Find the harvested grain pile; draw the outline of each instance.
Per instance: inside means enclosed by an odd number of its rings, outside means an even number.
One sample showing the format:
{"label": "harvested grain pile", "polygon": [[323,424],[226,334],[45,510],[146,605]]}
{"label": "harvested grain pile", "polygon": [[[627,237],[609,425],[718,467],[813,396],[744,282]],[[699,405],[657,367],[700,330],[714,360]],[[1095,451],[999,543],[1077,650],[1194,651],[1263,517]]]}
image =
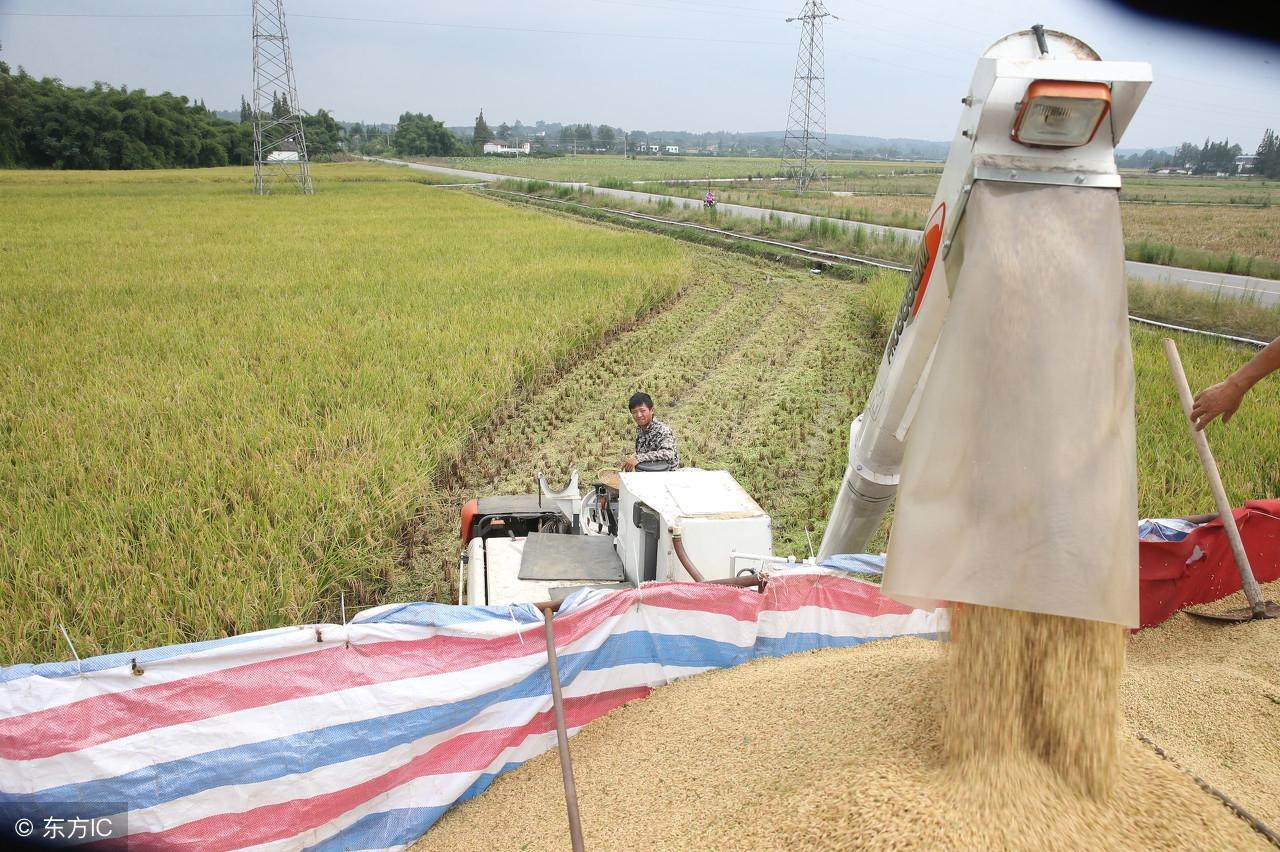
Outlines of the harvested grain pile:
{"label": "harvested grain pile", "polygon": [[[590,725],[571,741],[587,847],[598,849],[921,848],[1269,848],[1263,839],[1171,764],[1125,734],[1117,741],[1118,769],[1113,792],[1099,801],[1082,794],[1027,751],[945,765],[939,723],[946,654],[941,643],[902,639],[765,661],[677,682]],[[1169,625],[1137,635],[1121,692],[1127,718],[1184,764],[1267,820],[1280,809],[1276,730],[1280,707],[1265,696],[1280,689],[1280,626],[1273,622],[1235,627],[1199,626],[1178,615]],[[551,751],[499,780],[489,792],[449,813],[423,841],[422,849],[568,849],[563,792],[556,755]],[[1215,685],[1225,673],[1231,688],[1225,693]],[[1280,597],[1280,584],[1271,584],[1270,597]]]}
{"label": "harvested grain pile", "polygon": [[[1165,749],[1171,757],[1230,796],[1273,829],[1280,830],[1280,621],[1273,620],[1234,625],[1211,623],[1179,613],[1156,629],[1143,631],[1129,639],[1127,668],[1121,689],[1123,712],[1131,731],[1144,734]],[[1247,605],[1242,593],[1203,608],[1223,611]],[[1262,586],[1265,598],[1280,602],[1280,581]]]}

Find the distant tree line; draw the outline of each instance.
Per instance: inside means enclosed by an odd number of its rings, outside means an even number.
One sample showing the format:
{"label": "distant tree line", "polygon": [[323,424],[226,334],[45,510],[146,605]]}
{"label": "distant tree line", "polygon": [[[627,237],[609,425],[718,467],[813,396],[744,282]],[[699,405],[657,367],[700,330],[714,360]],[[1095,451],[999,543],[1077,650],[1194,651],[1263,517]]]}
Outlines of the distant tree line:
{"label": "distant tree line", "polygon": [[1183,170],[1193,174],[1235,174],[1237,169],[1236,158],[1241,156],[1243,150],[1239,144],[1233,144],[1226,140],[1211,142],[1207,137],[1202,147],[1185,141],[1172,153],[1149,149],[1140,154],[1134,154],[1117,158],[1117,165],[1123,168],[1129,168],[1154,170],[1165,169]]}
{"label": "distant tree line", "polygon": [[396,153],[409,156],[449,156],[468,152],[454,134],[429,114],[413,113],[407,112],[401,115],[395,130],[391,137],[391,145]]}
{"label": "distant tree line", "polygon": [[[133,169],[203,167],[252,164],[253,158],[252,112],[242,98],[241,123],[218,118],[200,102],[166,92],[158,95],[100,83],[86,88],[67,87],[57,78],[34,79],[20,68],[15,72],[0,60],[0,167],[75,169]],[[324,110],[303,118],[309,157],[321,160],[344,148],[346,130]],[[288,113],[289,105],[278,96],[272,110],[278,115]]]}
{"label": "distant tree line", "polygon": [[16,166],[73,169],[132,169],[212,166],[253,162],[252,131],[246,134],[239,125],[216,118],[201,104],[191,104],[187,98],[166,93],[159,95],[96,83],[90,88],[70,88],[53,78],[35,79],[24,72],[12,73],[7,65],[0,63],[0,166]]}

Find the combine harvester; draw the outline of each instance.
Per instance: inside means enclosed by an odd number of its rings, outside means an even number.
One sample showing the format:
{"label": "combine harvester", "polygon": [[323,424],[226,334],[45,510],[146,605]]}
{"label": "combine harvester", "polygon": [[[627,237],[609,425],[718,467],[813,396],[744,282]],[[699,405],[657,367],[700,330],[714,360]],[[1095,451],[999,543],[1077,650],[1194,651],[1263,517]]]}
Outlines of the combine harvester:
{"label": "combine harvester", "polygon": [[[567,759],[567,733],[675,678],[763,657],[900,636],[936,636],[948,628],[943,602],[965,600],[1138,625],[1158,622],[1187,603],[1215,599],[1240,588],[1221,528],[1208,524],[1154,545],[1139,616],[1131,373],[1128,357],[1114,149],[1151,81],[1147,64],[1105,62],[1075,38],[1038,29],[1001,39],[979,62],[913,272],[866,411],[851,428],[850,462],[818,555],[802,561],[773,554],[769,517],[725,470],[621,473],[615,487],[550,489],[540,477],[538,493],[476,500],[463,509],[459,605],[415,603],[377,607],[343,623],[290,627],[185,646],[0,670],[0,832],[24,819],[91,820],[96,836],[129,834],[131,848],[400,849],[426,832],[448,808],[483,791],[497,775],[558,744]],[[962,412],[970,383],[1008,388],[1009,402],[1051,396],[1009,376],[1055,374],[1043,351],[1091,357],[1089,379],[1072,388],[1111,413],[1101,426],[1064,411],[1062,429],[1029,442],[1017,422],[986,423],[977,411],[940,420],[936,411]],[[1067,594],[1053,576],[974,578],[984,541],[1020,507],[1061,499],[1061,524],[1011,530],[1060,571],[1064,559],[1095,584],[1095,595]],[[928,488],[905,488],[884,591],[840,567],[876,565],[879,556],[839,558],[863,550],[898,487],[900,469]],[[1030,452],[1060,454],[1060,474],[1037,494],[1001,492]],[[1058,320],[1092,318],[1102,331],[1074,323],[1047,351],[1037,334],[1055,326],[1011,310],[1059,310]],[[1280,527],[1269,514],[1241,510],[1245,536],[1273,547]],[[959,357],[950,330],[982,326],[989,348]],[[975,472],[973,459],[1005,459]]]}

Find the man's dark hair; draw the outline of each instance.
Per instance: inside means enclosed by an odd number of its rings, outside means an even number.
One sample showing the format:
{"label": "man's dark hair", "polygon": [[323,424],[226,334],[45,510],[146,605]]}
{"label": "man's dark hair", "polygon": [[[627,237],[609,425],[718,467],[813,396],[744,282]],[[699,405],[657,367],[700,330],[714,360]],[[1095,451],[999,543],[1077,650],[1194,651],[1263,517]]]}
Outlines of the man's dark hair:
{"label": "man's dark hair", "polygon": [[628,410],[633,410],[642,405],[652,409],[654,406],[652,398],[646,393],[641,391],[634,394],[629,399]]}

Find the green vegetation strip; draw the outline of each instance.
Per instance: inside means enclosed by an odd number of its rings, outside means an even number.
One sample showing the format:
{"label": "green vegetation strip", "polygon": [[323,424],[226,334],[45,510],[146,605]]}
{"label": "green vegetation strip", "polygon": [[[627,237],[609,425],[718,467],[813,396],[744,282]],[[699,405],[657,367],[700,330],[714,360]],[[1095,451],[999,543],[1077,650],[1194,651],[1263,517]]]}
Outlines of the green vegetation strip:
{"label": "green vegetation strip", "polygon": [[65,623],[81,655],[220,636],[336,615],[339,590],[351,606],[378,601],[395,571],[399,535],[437,473],[512,393],[620,323],[667,299],[688,277],[690,249],[674,241],[525,213],[463,194],[357,179],[363,174],[416,176],[405,170],[339,166],[317,172],[317,195],[254,197],[249,169],[147,174],[5,173],[0,214],[0,560],[0,596],[7,614],[0,663],[67,657],[56,625]]}
{"label": "green vegetation strip", "polygon": [[660,196],[651,200],[624,199],[596,193],[591,190],[551,184],[540,180],[500,181],[493,185],[495,189],[574,203],[582,206],[641,213],[729,232],[789,242],[820,250],[867,257],[891,263],[910,265],[916,252],[916,242],[892,233],[883,233],[862,227],[857,223],[815,218],[803,225],[789,223],[774,213],[761,219],[733,214],[721,208],[707,210],[699,206],[680,206],[672,198]]}

